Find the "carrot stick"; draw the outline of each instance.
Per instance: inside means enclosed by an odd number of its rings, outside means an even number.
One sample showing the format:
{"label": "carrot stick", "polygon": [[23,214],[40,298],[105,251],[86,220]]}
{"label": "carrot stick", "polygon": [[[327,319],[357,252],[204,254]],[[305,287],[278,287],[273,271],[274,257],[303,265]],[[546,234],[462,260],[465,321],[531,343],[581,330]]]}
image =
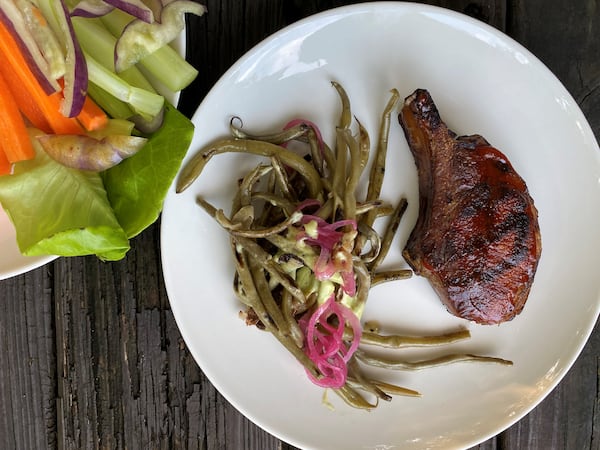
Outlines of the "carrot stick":
{"label": "carrot stick", "polygon": [[[50,96],[46,94],[35,77],[22,53],[17,43],[5,25],[0,20],[0,62],[0,73],[4,74],[8,71],[13,71],[19,82],[10,84],[12,90],[24,90],[23,94],[15,95],[16,100],[28,95],[35,102],[53,131],[58,134],[83,134],[84,130],[76,119],[63,116],[59,110],[61,98],[61,94],[57,93]],[[12,79],[8,75],[7,79]]]}
{"label": "carrot stick", "polygon": [[3,114],[0,114],[0,143],[9,161],[12,163],[34,158],[35,154],[25,123],[21,114],[11,93],[11,89],[2,76],[0,76],[0,110]]}
{"label": "carrot stick", "polygon": [[11,173],[12,164],[11,164],[2,148],[0,146],[0,176],[3,175],[7,175]]}
{"label": "carrot stick", "polygon": [[76,118],[84,127],[88,131],[95,131],[104,128],[108,122],[108,118],[105,112],[87,95],[82,109],[80,113]]}
{"label": "carrot stick", "polygon": [[[108,117],[106,114],[89,95],[86,95],[82,110],[76,118],[83,127],[88,131],[96,131],[106,126],[108,122]],[[58,80],[60,86],[64,88],[64,80]],[[62,94],[58,93],[62,96]]]}
{"label": "carrot stick", "polygon": [[[34,127],[46,133],[51,133],[52,129],[45,116],[32,96],[24,89],[12,89],[12,86],[18,86],[21,82],[19,76],[9,68],[0,66],[0,67],[0,76],[3,76],[8,85],[11,86],[11,90],[18,107],[24,115]],[[2,55],[1,50],[0,55]]]}

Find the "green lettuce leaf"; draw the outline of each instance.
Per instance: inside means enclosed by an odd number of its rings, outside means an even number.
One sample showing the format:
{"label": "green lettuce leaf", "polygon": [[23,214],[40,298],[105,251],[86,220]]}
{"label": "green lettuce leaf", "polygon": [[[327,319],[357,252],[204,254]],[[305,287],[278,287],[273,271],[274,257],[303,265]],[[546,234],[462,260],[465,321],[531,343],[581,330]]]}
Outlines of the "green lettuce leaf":
{"label": "green lettuce leaf", "polygon": [[17,164],[13,175],[0,177],[0,203],[15,226],[18,246],[22,253],[29,256],[50,254],[61,256],[73,256],[93,254],[104,260],[117,260],[123,258],[129,248],[129,241],[118,221],[109,202],[100,176],[96,173],[79,171],[62,166],[47,156],[37,143],[37,139],[32,138],[37,154],[33,160]]}
{"label": "green lettuce leaf", "polygon": [[162,210],[164,199],[185,155],[193,137],[194,127],[193,123],[173,106],[166,103],[164,122],[160,129],[153,133],[149,140],[138,153],[106,171],[102,173],[105,189],[116,216],[119,222],[129,238],[134,237],[150,225],[155,222]]}

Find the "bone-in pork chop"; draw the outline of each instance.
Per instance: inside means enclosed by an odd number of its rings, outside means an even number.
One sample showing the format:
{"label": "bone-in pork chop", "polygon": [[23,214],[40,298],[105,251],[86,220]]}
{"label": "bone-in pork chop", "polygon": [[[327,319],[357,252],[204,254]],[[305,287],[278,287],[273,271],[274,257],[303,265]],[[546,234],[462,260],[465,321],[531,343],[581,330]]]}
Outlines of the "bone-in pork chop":
{"label": "bone-in pork chop", "polygon": [[405,258],[416,274],[426,277],[450,312],[457,316],[483,324],[495,324],[510,320],[522,311],[531,288],[541,252],[541,239],[536,208],[523,179],[519,176],[503,153],[493,147],[480,135],[458,136],[444,124],[430,95],[426,90],[418,90],[406,99],[399,118],[417,166],[419,182],[419,216],[403,252]]}

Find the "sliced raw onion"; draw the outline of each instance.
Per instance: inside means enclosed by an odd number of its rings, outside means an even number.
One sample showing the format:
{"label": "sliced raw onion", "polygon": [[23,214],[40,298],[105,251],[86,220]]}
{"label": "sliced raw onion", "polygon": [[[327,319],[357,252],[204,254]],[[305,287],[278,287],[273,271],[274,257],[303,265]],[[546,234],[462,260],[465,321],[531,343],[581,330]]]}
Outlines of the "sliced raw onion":
{"label": "sliced raw onion", "polygon": [[64,97],[61,107],[61,113],[67,117],[76,117],[80,112],[84,103],[87,91],[88,75],[86,62],[83,53],[77,40],[75,34],[68,9],[63,0],[49,0],[53,12],[59,26],[64,37],[64,43],[66,50],[66,58],[67,66],[64,78],[64,84],[63,93]]}
{"label": "sliced raw onion", "polygon": [[[305,335],[305,353],[315,364],[322,376],[318,377],[313,376],[308,370],[307,373],[312,382],[322,387],[340,388],[345,384],[347,377],[347,363],[358,347],[362,333],[362,329],[359,319],[348,307],[335,301],[333,293],[329,298],[312,313],[308,319],[306,315],[298,322]],[[350,326],[353,332],[353,338],[348,346],[343,337],[346,325]],[[337,320],[337,324],[333,325],[330,320],[334,316]]]}
{"label": "sliced raw onion", "polygon": [[155,20],[154,14],[151,8],[148,7],[145,3],[140,0],[103,0],[108,4],[123,11],[144,22],[149,23],[153,23]]}
{"label": "sliced raw onion", "polygon": [[90,18],[100,17],[105,15],[111,12],[115,7],[102,0],[82,0],[72,9],[71,14],[72,16]]}

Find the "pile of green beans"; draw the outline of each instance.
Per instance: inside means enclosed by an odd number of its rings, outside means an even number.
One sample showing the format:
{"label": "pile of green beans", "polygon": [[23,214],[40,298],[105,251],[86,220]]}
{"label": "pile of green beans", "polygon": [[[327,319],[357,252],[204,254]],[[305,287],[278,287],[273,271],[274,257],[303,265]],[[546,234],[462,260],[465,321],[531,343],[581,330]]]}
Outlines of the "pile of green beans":
{"label": "pile of green beans", "polygon": [[[353,119],[349,97],[341,85],[333,82],[342,103],[334,148],[317,139],[317,131],[310,122],[300,122],[281,132],[268,135],[254,135],[245,132],[236,117],[230,123],[231,137],[217,141],[200,150],[183,169],[177,183],[176,192],[182,192],[201,174],[209,160],[216,155],[229,152],[245,153],[263,157],[262,162],[240,180],[229,216],[199,196],[196,202],[229,233],[235,268],[233,289],[238,298],[247,308],[243,315],[247,323],[269,332],[316,378],[321,374],[303,350],[304,336],[298,321],[301,316],[315,307],[317,295],[314,291],[307,295],[294,271],[301,267],[312,267],[319,253],[307,245],[300,250],[285,234],[303,216],[298,207],[309,199],[319,205],[313,214],[331,223],[343,219],[356,220],[357,228],[352,254],[357,290],[352,309],[362,311],[371,287],[383,282],[408,278],[413,274],[409,269],[380,270],[407,205],[406,199],[402,198],[393,206],[380,198],[384,177],[391,117],[399,101],[399,93],[394,88],[383,111],[369,174],[366,197],[359,201],[356,196],[357,187],[370,158],[371,146],[368,132],[357,119]],[[391,369],[413,370],[462,361],[490,362],[508,365],[512,363],[503,359],[466,354],[452,354],[432,359],[414,362],[388,359],[369,354],[363,347],[370,346],[397,349],[408,347],[445,345],[470,337],[469,331],[464,329],[444,335],[416,337],[380,334],[378,330],[364,329],[360,341],[361,347],[348,362],[348,377],[345,386],[334,390],[345,402],[356,408],[369,409],[376,407],[379,399],[389,401],[392,395],[420,396],[416,391],[369,378],[364,374],[361,366],[383,367]],[[374,223],[379,218],[388,220],[381,236],[374,230]],[[353,340],[353,332],[347,328],[343,339]],[[286,148],[294,142],[295,149]]]}

